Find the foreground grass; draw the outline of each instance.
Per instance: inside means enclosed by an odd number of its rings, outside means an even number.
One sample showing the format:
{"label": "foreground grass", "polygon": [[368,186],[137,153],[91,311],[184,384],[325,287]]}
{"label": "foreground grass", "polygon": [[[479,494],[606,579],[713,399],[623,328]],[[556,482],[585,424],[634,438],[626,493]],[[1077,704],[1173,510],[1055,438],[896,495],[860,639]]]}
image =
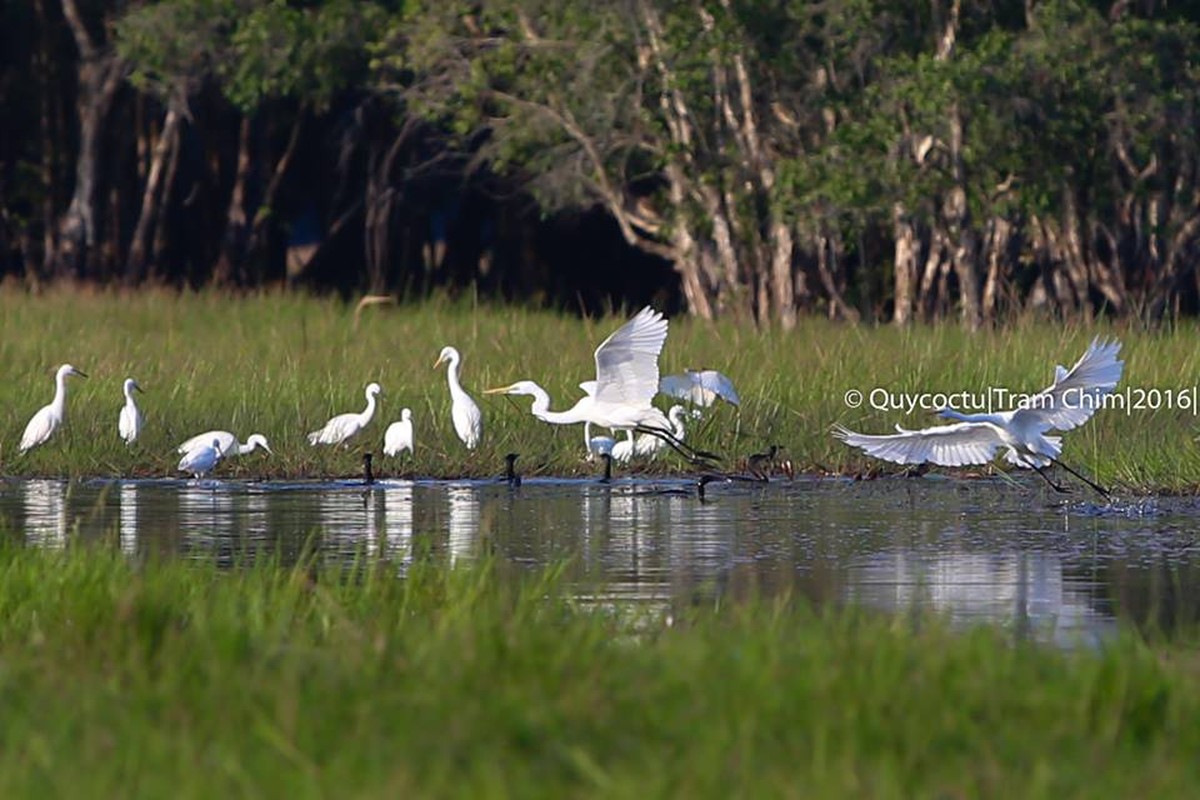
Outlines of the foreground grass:
{"label": "foreground grass", "polygon": [[1194,797],[1200,786],[1200,687],[1196,649],[1180,643],[1154,648],[1125,637],[1101,651],[1062,652],[1013,642],[995,628],[953,633],[935,620],[901,621],[844,611],[819,612],[785,601],[675,610],[674,622],[578,606],[551,574],[504,577],[497,566],[455,571],[419,564],[400,582],[386,563],[366,564],[355,581],[314,580],[311,572],[268,565],[232,572],[173,562],[142,569],[106,552],[47,553],[0,547],[0,795],[7,797],[88,796],[485,796]]}
{"label": "foreground grass", "polygon": [[[379,450],[383,431],[405,405],[413,409],[419,446],[415,458],[382,464],[382,473],[448,477],[496,474],[507,451],[520,451],[526,472],[568,474],[583,472],[581,427],[544,426],[528,414],[529,401],[481,395],[481,389],[529,377],[544,384],[561,409],[579,397],[578,381],[594,376],[592,350],[624,319],[583,320],[554,313],[441,301],[365,310],[357,320],[352,305],[291,295],[239,297],[166,293],[96,294],[63,290],[38,297],[0,291],[0,472],[11,475],[168,475],[176,465],[172,445],[209,427],[264,433],[276,451],[272,458],[260,454],[221,465],[223,476],[275,477],[357,474],[362,450]],[[1033,324],[971,335],[952,325],[897,330],[806,320],[793,333],[674,319],[661,364],[665,373],[696,366],[718,367],[733,377],[744,400],[741,414],[722,406],[689,433],[690,440],[735,458],[778,442],[801,471],[856,473],[879,466],[829,436],[835,421],[868,432],[889,432],[896,423],[915,428],[932,422],[928,413],[846,407],[846,391],[951,392],[997,386],[1020,392],[1034,392],[1049,383],[1056,363],[1072,364],[1096,333],[1118,335],[1124,343],[1125,383],[1135,390],[1191,391],[1200,379],[1196,326],[1150,332]],[[1066,438],[1065,459],[1126,490],[1189,490],[1200,484],[1195,409],[1168,408],[1162,395],[1153,408],[1104,412]],[[52,367],[68,360],[93,376],[71,384],[68,431],[53,443],[22,458],[15,452],[26,419],[52,396]],[[455,344],[464,355],[463,381],[485,410],[485,443],[472,454],[452,436],[444,371],[431,368],[442,345]],[[381,410],[361,444],[351,451],[313,450],[303,437],[334,413],[362,410],[364,386],[374,379],[384,386]],[[115,435],[121,380],[132,374],[148,391],[140,399],[149,423],[142,442],[128,452]],[[649,469],[680,469],[680,461],[669,456]]]}

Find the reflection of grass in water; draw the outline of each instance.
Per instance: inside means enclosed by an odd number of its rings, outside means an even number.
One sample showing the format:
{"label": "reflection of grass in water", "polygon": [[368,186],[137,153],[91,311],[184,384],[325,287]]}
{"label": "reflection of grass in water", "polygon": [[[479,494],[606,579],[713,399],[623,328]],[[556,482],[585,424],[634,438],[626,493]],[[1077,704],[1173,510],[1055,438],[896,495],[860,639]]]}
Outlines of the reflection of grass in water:
{"label": "reflection of grass in water", "polygon": [[503,576],[501,564],[449,571],[423,560],[400,582],[389,563],[365,561],[355,581],[339,582],[312,570],[265,565],[231,573],[176,561],[139,568],[96,549],[53,553],[0,549],[0,687],[6,699],[0,721],[0,792],[5,796],[550,796],[1135,796],[1195,796],[1200,705],[1194,647],[1180,643],[1151,647],[1124,636],[1104,650],[1065,652],[1013,642],[997,628],[954,633],[936,619],[914,622],[847,611],[814,612],[799,602],[725,602],[719,609],[679,606],[669,628],[662,617],[596,611],[566,598],[554,574]]}
{"label": "reflection of grass in water", "polygon": [[[397,462],[378,458],[379,472],[443,476],[500,474],[505,452],[518,451],[523,471],[563,474],[583,473],[581,426],[559,428],[532,421],[528,398],[482,397],[482,389],[527,377],[543,383],[560,409],[579,398],[578,381],[593,377],[592,350],[623,318],[584,321],[557,314],[444,301],[365,309],[356,328],[353,305],[289,295],[234,298],[216,294],[142,293],[127,296],[58,291],[42,297],[0,293],[0,350],[6,378],[0,385],[0,463],[7,474],[168,474],[177,460],[171,446],[208,427],[266,434],[277,454],[273,458],[258,454],[221,466],[224,476],[357,475],[362,448],[380,451],[383,431],[405,405],[413,409],[418,443],[416,458]],[[1055,363],[1073,364],[1096,330],[1038,324],[971,335],[952,325],[905,330],[845,326],[810,318],[791,333],[674,319],[662,360],[664,372],[705,365],[732,375],[745,402],[740,416],[721,406],[688,434],[692,442],[735,458],[779,442],[797,468],[856,472],[875,464],[833,439],[828,430],[835,421],[868,432],[889,432],[896,423],[915,428],[937,422],[930,413],[846,408],[846,390],[903,392],[978,391],[993,385],[1019,392],[1034,392],[1049,383]],[[1107,411],[1067,437],[1065,458],[1103,480],[1138,488],[1194,487],[1199,478],[1192,410]],[[1120,332],[1127,364],[1125,383],[1138,389],[1191,387],[1200,377],[1195,328],[1191,325],[1166,333]],[[70,435],[21,460],[14,454],[24,422],[52,393],[51,368],[66,360],[92,373],[92,379],[71,384]],[[479,452],[467,453],[452,434],[444,371],[431,368],[441,346],[454,343],[464,355],[463,381],[485,411],[485,441]],[[362,410],[364,386],[373,379],[384,385],[380,414],[351,452],[312,450],[303,437],[334,413]],[[148,420],[143,442],[129,454],[115,436],[121,379],[134,374],[148,391],[140,399]],[[667,455],[652,470],[680,470],[679,459]]]}

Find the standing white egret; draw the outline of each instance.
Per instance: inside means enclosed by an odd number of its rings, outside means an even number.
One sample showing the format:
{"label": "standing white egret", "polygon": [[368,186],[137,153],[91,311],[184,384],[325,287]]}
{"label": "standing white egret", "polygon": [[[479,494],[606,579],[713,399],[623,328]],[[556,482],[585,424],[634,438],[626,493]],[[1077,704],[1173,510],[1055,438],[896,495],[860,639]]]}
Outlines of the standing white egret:
{"label": "standing white egret", "polygon": [[482,436],[483,425],[482,414],[477,404],[462,387],[459,381],[460,354],[453,346],[447,346],[442,349],[438,358],[434,365],[435,368],[448,361],[448,383],[452,401],[451,417],[456,433],[469,450],[476,448]]}
{"label": "standing white egret", "polygon": [[[659,388],[658,358],[666,339],[668,323],[661,313],[647,306],[601,343],[594,353],[597,375],[592,391],[584,387],[586,394],[566,411],[551,411],[549,394],[536,383],[526,380],[487,390],[488,394],[524,395],[533,397],[532,412],[538,419],[551,424],[589,423],[614,430],[647,432],[665,439],[672,446],[682,450],[691,450],[673,440],[669,419],[650,403]],[[693,452],[684,452],[690,459],[709,456]]]}
{"label": "standing white egret", "polygon": [[143,392],[140,386],[134,379],[130,378],[124,381],[123,390],[125,401],[119,415],[118,427],[120,438],[128,445],[136,441],[144,425],[144,418],[136,403],[133,392]]}
{"label": "standing white egret", "polygon": [[696,406],[706,408],[710,406],[719,398],[735,406],[740,406],[739,397],[731,380],[725,375],[717,370],[705,369],[697,370],[687,369],[682,374],[663,376],[659,384],[660,392],[669,396],[686,401]]}
{"label": "standing white egret", "polygon": [[338,415],[330,419],[322,428],[307,435],[311,445],[335,445],[345,443],[360,432],[372,420],[376,407],[376,398],[382,391],[379,384],[372,382],[365,388],[366,407],[362,413],[347,413]]}
{"label": "standing white egret", "polygon": [[219,441],[215,438],[207,444],[199,445],[186,452],[177,466],[177,470],[190,474],[197,479],[209,474],[216,466],[222,457]]}
{"label": "standing white egret", "polygon": [[401,420],[390,424],[385,433],[383,453],[387,456],[397,456],[406,449],[411,455],[414,451],[414,432],[410,408],[403,408],[401,414]]}
{"label": "standing white egret", "polygon": [[212,430],[192,437],[178,446],[176,450],[181,454],[186,453],[195,448],[208,445],[216,441],[222,458],[226,458],[249,454],[259,447],[269,453],[273,453],[266,438],[260,434],[252,434],[244,444],[240,443],[237,437],[231,432],[219,430]]}
{"label": "standing white egret", "polygon": [[[654,458],[667,445],[663,439],[653,435],[643,433],[637,436],[634,440],[617,442],[611,446],[611,457],[617,462],[623,464],[627,463],[634,458]],[[674,405],[668,412],[672,435],[677,442],[683,442],[686,434],[684,424],[685,408],[680,405]]]}
{"label": "standing white egret", "polygon": [[66,378],[70,376],[88,377],[86,374],[69,364],[63,364],[57,369],[55,380],[56,389],[51,403],[38,410],[29,421],[25,429],[19,445],[19,450],[21,454],[48,441],[65,420],[66,402]]}
{"label": "standing white egret", "polygon": [[991,414],[965,414],[949,408],[940,409],[939,415],[959,422],[917,430],[907,430],[897,425],[898,433],[887,435],[863,435],[835,425],[834,436],[878,458],[900,464],[932,463],[946,467],[988,463],[1000,448],[1007,448],[1005,459],[1015,466],[1035,470],[1057,490],[1062,491],[1042,470],[1050,464],[1059,465],[1106,496],[1107,491],[1058,460],[1062,447],[1061,437],[1045,435],[1051,430],[1068,431],[1084,424],[1101,405],[1102,398],[1113,391],[1121,379],[1124,362],[1117,359],[1121,344],[1116,341],[1101,341],[1097,336],[1071,370],[1056,365],[1054,382],[1040,393],[1024,400],[1017,409]]}

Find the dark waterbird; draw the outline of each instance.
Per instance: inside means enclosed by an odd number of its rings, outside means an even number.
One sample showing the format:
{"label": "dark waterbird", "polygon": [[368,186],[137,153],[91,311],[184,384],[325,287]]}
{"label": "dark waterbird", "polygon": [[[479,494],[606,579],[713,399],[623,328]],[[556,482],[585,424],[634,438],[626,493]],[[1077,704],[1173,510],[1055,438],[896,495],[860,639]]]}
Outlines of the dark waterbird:
{"label": "dark waterbird", "polygon": [[521,485],[521,476],[516,472],[515,465],[516,460],[519,458],[519,453],[511,452],[505,455],[505,472],[504,479],[510,487],[515,489]]}
{"label": "dark waterbird", "polygon": [[371,452],[367,452],[362,455],[363,475],[363,481],[365,485],[372,485],[375,481],[372,466],[373,456]]}

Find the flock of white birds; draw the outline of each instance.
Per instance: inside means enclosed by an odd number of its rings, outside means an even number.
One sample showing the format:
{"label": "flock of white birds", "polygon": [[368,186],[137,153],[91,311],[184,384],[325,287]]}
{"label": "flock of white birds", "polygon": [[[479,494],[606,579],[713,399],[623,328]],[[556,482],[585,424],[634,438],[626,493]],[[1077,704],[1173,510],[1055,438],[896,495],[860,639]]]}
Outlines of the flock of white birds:
{"label": "flock of white birds", "polygon": [[[702,409],[721,399],[737,406],[741,402],[730,379],[716,370],[694,370],[660,378],[658,361],[667,336],[668,323],[661,313],[647,306],[603,341],[594,352],[596,377],[578,384],[584,393],[569,409],[552,411],[550,395],[537,383],[525,379],[484,392],[532,397],[531,414],[545,423],[561,425],[584,423],[584,440],[589,457],[600,455],[619,462],[654,456],[669,446],[697,464],[712,457],[685,444],[685,407],[676,404],[666,414],[652,403],[660,392]],[[1062,440],[1050,431],[1067,432],[1085,423],[1103,404],[1103,397],[1114,391],[1122,376],[1124,363],[1118,359],[1121,343],[1095,339],[1071,369],[1056,366],[1054,383],[1015,409],[991,414],[966,414],[947,407],[938,412],[955,423],[882,435],[866,435],[835,425],[834,436],[876,458],[900,464],[933,464],[953,467],[988,463],[1002,450],[1008,463],[1037,472],[1058,490],[1043,468],[1058,464],[1105,495],[1106,490],[1061,462]],[[252,434],[244,444],[229,431],[211,430],[190,438],[179,446],[179,471],[198,477],[208,475],[222,459],[249,453],[258,448],[272,452],[262,434]],[[460,353],[453,347],[442,348],[434,367],[447,363],[452,426],[467,449],[476,449],[483,435],[483,414],[459,381]],[[54,399],[35,413],[26,426],[19,448],[21,454],[50,440],[65,419],[67,377],[87,375],[68,363],[56,370]],[[375,413],[381,386],[372,382],[365,389],[366,406],[362,412],[339,414],[306,437],[311,445],[345,445],[367,428]],[[124,380],[124,402],[117,422],[120,438],[130,444],[137,440],[146,424],[133,394],[142,390],[134,379]],[[414,450],[412,411],[404,407],[400,418],[385,431],[383,453],[391,457]],[[591,435],[592,426],[606,428],[626,439]]]}

